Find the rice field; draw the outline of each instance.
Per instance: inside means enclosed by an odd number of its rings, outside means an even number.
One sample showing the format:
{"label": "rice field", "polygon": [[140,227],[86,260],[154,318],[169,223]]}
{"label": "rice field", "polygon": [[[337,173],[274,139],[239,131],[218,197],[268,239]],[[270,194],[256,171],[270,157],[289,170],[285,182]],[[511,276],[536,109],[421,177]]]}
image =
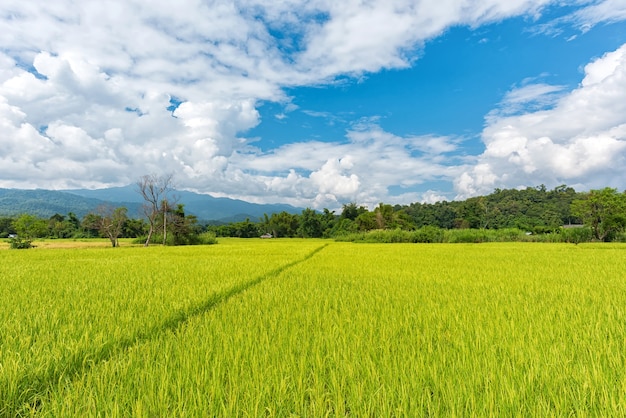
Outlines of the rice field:
{"label": "rice field", "polygon": [[10,250],[0,252],[0,416],[135,416],[142,417],[165,416],[310,416],[626,416],[626,244],[587,244],[583,245],[520,243],[476,244],[360,244],[313,240],[249,240],[221,239],[218,245],[199,247],[152,247]]}

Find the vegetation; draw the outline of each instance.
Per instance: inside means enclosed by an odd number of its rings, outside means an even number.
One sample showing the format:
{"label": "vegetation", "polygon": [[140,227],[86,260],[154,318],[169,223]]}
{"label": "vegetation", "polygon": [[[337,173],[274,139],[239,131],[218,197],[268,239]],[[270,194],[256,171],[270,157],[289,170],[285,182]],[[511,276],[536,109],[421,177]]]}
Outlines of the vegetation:
{"label": "vegetation", "polygon": [[593,240],[602,241],[623,241],[626,224],[626,195],[609,188],[580,193],[567,186],[559,186],[551,191],[542,186],[521,190],[505,190],[497,189],[491,194],[461,201],[400,205],[393,206],[381,203],[371,211],[354,203],[344,204],[340,215],[325,209],[321,213],[308,208],[299,215],[283,212],[267,215],[259,222],[252,222],[248,219],[244,222],[212,227],[217,236],[248,238],[268,233],[275,237],[332,238],[342,241],[387,242],[479,242],[512,241],[567,242],[579,243]]}
{"label": "vegetation", "polygon": [[203,224],[193,215],[186,213],[184,204],[167,195],[171,189],[171,177],[144,176],[138,184],[146,201],[144,219],[131,219],[120,217],[113,228],[114,213],[119,207],[87,214],[81,221],[71,211],[67,216],[56,214],[48,219],[40,219],[32,215],[25,214],[15,218],[0,218],[0,238],[15,234],[17,230],[28,231],[26,236],[34,238],[51,237],[58,238],[107,237],[115,247],[115,237],[143,238],[144,244],[157,243],[165,245],[188,245],[202,243],[201,234],[209,232],[219,237],[255,238],[268,234],[273,237],[332,238],[343,241],[390,242],[464,242],[527,241],[555,242],[626,241],[626,194],[610,188],[580,193],[563,185],[549,191],[543,186],[521,190],[495,190],[492,194],[459,201],[401,205],[394,206],[381,203],[372,210],[352,202],[344,205],[340,214],[326,209],[320,212],[307,207],[299,215],[284,211],[268,214],[259,220],[244,219],[244,221],[218,225]]}
{"label": "vegetation", "polygon": [[218,247],[153,247],[142,249],[121,247],[115,251],[99,248],[4,253],[0,270],[0,332],[3,347],[0,353],[0,416],[545,416],[623,416],[626,412],[626,342],[624,335],[626,296],[624,244],[555,245],[551,244],[364,245],[320,240],[263,240],[223,239]]}

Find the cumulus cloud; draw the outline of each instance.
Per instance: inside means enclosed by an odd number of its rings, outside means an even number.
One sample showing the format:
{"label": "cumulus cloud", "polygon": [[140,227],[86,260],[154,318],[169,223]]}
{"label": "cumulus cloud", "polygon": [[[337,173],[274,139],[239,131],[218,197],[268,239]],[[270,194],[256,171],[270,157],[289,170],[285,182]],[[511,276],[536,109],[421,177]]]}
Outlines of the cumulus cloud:
{"label": "cumulus cloud", "polygon": [[[200,2],[193,0],[143,2],[138,0],[32,1],[4,0],[0,7],[0,187],[101,187],[133,183],[142,173],[175,172],[179,186],[193,190],[261,202],[286,201],[299,205],[322,205],[349,199],[376,204],[388,197],[391,185],[407,189],[430,179],[450,179],[460,176],[464,165],[453,165],[448,154],[458,147],[458,139],[438,136],[398,137],[374,125],[352,129],[345,138],[326,138],[322,141],[298,142],[262,151],[242,135],[261,121],[256,107],[261,100],[285,103],[285,117],[292,109],[285,88],[330,83],[342,75],[356,76],[386,68],[401,68],[411,65],[423,44],[454,25],[476,26],[518,15],[535,16],[557,0],[443,0],[436,3],[410,0],[369,1],[287,0],[278,1],[242,0]],[[488,148],[482,163],[500,179],[497,164],[505,135],[524,136],[538,148],[532,123],[551,134],[546,147],[569,146],[572,162],[588,154],[589,138],[604,137],[606,152],[620,152],[619,114],[610,111],[614,118],[597,113],[606,126],[591,118],[577,131],[578,122],[564,124],[549,113],[536,113],[512,119],[497,117],[483,134]],[[623,65],[622,58],[607,56],[590,68],[578,96],[560,100],[558,109],[578,109],[575,100],[589,100],[592,106],[604,106],[600,99],[615,104],[607,88]],[[621,18],[622,2],[609,0],[593,3],[580,18],[592,23]],[[523,150],[532,148],[518,141],[521,172],[537,172],[542,167]],[[525,92],[538,99],[557,92],[556,87],[536,86],[510,95],[511,104]],[[482,190],[491,177],[480,177],[468,171],[465,189]],[[575,134],[578,142],[564,144],[559,128]],[[408,192],[397,199],[412,199],[417,196]]]}
{"label": "cumulus cloud", "polygon": [[[395,185],[408,189],[432,180],[452,181],[459,172],[456,159],[450,152],[456,148],[456,140],[446,137],[400,137],[384,131],[379,125],[371,123],[361,124],[348,131],[344,141],[330,142],[312,141],[291,143],[273,150],[269,153],[263,153],[250,147],[241,149],[231,159],[241,170],[238,174],[243,181],[238,196],[260,202],[268,196],[276,195],[283,196],[284,201],[303,206],[338,208],[344,203],[355,202],[373,207],[381,201],[389,201],[391,195],[390,186]],[[426,200],[423,195],[413,192],[392,195],[394,202],[403,203]]]}
{"label": "cumulus cloud", "polygon": [[[486,148],[474,166],[463,172],[454,183],[460,198],[490,192],[493,188],[533,186],[542,183],[551,186],[562,184],[575,185],[584,189],[608,186],[624,188],[625,184],[618,168],[623,167],[626,162],[626,44],[588,64],[585,68],[584,78],[578,87],[560,98],[551,108],[529,112],[514,116],[497,116],[490,118],[482,136]],[[540,88],[548,92],[550,88]]]}

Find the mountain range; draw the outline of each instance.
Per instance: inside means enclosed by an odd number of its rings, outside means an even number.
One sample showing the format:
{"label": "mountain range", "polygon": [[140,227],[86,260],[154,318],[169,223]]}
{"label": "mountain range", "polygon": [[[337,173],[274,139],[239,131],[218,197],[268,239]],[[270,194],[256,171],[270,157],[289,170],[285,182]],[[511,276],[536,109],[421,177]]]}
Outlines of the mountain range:
{"label": "mountain range", "polygon": [[[88,213],[95,211],[98,206],[105,205],[117,207],[122,206],[127,207],[129,217],[142,217],[141,208],[144,202],[135,185],[128,186],[100,189],[78,189],[58,191],[38,189],[34,190],[14,189],[0,189],[0,216],[14,216],[25,213],[45,218],[58,214],[65,215],[70,212],[81,218]],[[217,198],[209,195],[175,190],[170,195],[176,203],[184,204],[185,212],[196,216],[200,221],[224,223],[242,221],[248,218],[253,221],[257,221],[265,215],[285,211],[289,213],[299,213],[303,210],[287,204],[257,204],[229,198]]]}

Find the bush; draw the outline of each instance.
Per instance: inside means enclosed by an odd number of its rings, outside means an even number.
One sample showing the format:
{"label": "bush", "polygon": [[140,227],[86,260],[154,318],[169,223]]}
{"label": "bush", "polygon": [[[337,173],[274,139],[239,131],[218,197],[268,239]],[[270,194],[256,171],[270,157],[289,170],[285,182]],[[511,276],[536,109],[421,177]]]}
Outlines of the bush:
{"label": "bush", "polygon": [[32,244],[32,240],[27,239],[23,239],[18,236],[19,237],[11,237],[9,240],[10,249],[27,249],[35,247]]}
{"label": "bush", "polygon": [[[575,228],[564,228],[550,233],[534,234],[516,228],[496,229],[460,229],[444,230],[434,226],[426,226],[414,231],[409,231],[397,229],[393,230],[375,230],[367,232],[349,233],[336,236],[335,241],[354,242],[383,243],[475,243],[498,242],[560,242],[577,243],[591,241],[593,237],[591,229],[587,227]],[[615,240],[626,242],[626,233],[622,233],[615,236]]]}
{"label": "bush", "polygon": [[[192,234],[181,237],[176,237],[172,234],[168,234],[166,245],[170,246],[187,245],[208,245],[217,244],[216,234],[212,231],[208,231],[200,234]],[[154,245],[152,244],[161,245],[163,242],[163,234],[153,234],[149,244]],[[132,244],[145,244],[147,237],[144,236],[133,239]]]}
{"label": "bush", "polygon": [[615,239],[617,242],[626,243],[626,232],[622,232],[618,234]]}
{"label": "bush", "polygon": [[425,226],[417,230],[412,233],[413,237],[412,242],[419,243],[439,243],[443,242],[444,238],[444,232],[440,228],[433,226]]}
{"label": "bush", "polygon": [[576,244],[583,242],[587,242],[591,241],[593,237],[593,233],[589,227],[580,227],[576,228],[564,228],[561,230],[561,234],[563,241]]}
{"label": "bush", "polygon": [[452,243],[481,243],[490,241],[489,236],[487,230],[481,229],[482,230],[474,229],[459,229],[455,230],[448,230],[446,236],[447,242]]}
{"label": "bush", "polygon": [[198,244],[203,245],[210,245],[217,244],[218,242],[216,236],[214,232],[205,232],[199,235],[198,236],[199,240]]}

